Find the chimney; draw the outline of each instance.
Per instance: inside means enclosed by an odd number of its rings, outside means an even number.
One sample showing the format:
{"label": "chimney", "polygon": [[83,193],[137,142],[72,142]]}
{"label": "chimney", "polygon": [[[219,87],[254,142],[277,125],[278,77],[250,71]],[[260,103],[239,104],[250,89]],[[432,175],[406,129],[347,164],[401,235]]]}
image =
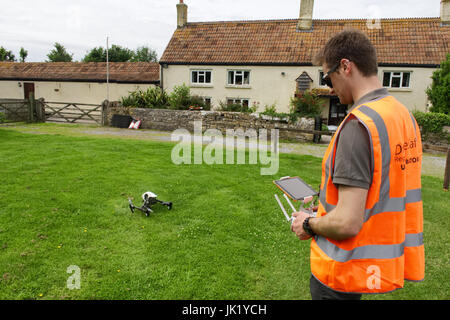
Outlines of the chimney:
{"label": "chimney", "polygon": [[312,19],[314,3],[314,0],[301,0],[300,10],[300,14],[298,23],[297,28],[298,31],[311,31],[312,29]]}
{"label": "chimney", "polygon": [[187,12],[188,6],[182,2],[184,1],[182,0],[179,1],[181,2],[177,4],[177,27],[180,28],[181,28],[187,25]]}
{"label": "chimney", "polygon": [[450,0],[441,0],[441,21],[443,25],[450,25]]}

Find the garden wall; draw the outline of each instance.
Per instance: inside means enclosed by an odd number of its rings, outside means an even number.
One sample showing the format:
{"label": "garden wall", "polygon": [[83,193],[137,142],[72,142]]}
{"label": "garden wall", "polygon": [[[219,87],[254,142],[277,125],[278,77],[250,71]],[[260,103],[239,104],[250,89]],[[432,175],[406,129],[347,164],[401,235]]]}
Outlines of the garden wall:
{"label": "garden wall", "polygon": [[236,112],[214,111],[189,111],[179,110],[157,109],[129,108],[118,106],[110,105],[107,109],[105,117],[106,124],[109,125],[114,114],[125,115],[129,115],[142,121],[141,128],[166,131],[173,131],[180,128],[183,128],[193,132],[194,128],[194,121],[202,121],[202,127],[203,131],[210,129],[218,129],[225,135],[227,129],[242,129],[245,131],[248,129],[265,129],[269,130],[274,129],[279,129],[280,139],[300,141],[313,141],[313,134],[301,133],[295,130],[314,130],[314,119],[301,118],[294,124],[287,123],[287,120],[273,119],[272,117],[256,114],[251,114]]}

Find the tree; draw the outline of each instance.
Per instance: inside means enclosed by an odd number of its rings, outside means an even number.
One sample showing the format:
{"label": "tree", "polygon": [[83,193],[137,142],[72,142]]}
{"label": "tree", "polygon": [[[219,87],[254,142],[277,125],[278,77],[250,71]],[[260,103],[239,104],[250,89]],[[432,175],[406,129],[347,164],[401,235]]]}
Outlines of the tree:
{"label": "tree", "polygon": [[95,47],[89,52],[88,52],[82,60],[82,62],[106,62],[106,50],[105,50],[101,47]]}
{"label": "tree", "polygon": [[12,62],[16,61],[14,54],[9,50],[4,49],[6,48],[0,47],[0,61],[8,61]]}
{"label": "tree", "polygon": [[[110,62],[128,62],[133,58],[134,54],[133,50],[116,45],[112,45],[108,52],[108,57]],[[82,60],[84,62],[106,62],[106,50],[102,47],[96,47],[89,52]]]}
{"label": "tree", "polygon": [[73,58],[73,54],[69,54],[66,50],[65,47],[58,43],[54,44],[55,49],[51,50],[49,54],[47,56],[49,60],[46,62],[71,62]]}
{"label": "tree", "polygon": [[137,48],[131,61],[134,62],[157,62],[158,60],[157,54],[156,51],[155,51],[150,48],[146,46],[142,46]]}
{"label": "tree", "polygon": [[28,51],[26,50],[22,47],[21,47],[20,51],[19,55],[20,53],[20,62],[25,62],[25,60],[28,55]]}
{"label": "tree", "polygon": [[431,112],[437,112],[446,114],[450,114],[450,53],[447,53],[446,60],[441,63],[441,67],[433,73],[432,80],[432,85],[428,88],[426,92],[430,101],[431,101],[432,105],[430,109]]}
{"label": "tree", "polygon": [[[108,52],[108,57],[110,62],[157,62],[157,53],[153,50],[145,46],[139,47],[134,51],[127,48],[116,45],[112,45]],[[102,47],[95,47],[88,52],[82,60],[84,62],[106,62],[106,49]]]}

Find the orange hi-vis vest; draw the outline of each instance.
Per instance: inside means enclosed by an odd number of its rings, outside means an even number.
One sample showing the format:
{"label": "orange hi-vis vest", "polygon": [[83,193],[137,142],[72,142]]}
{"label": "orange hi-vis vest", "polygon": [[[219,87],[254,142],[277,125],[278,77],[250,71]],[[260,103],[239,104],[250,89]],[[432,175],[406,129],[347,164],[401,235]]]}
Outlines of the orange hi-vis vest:
{"label": "orange hi-vis vest", "polygon": [[423,281],[425,270],[423,236],[423,209],[421,191],[421,178],[422,144],[419,128],[416,121],[407,108],[391,96],[385,96],[380,99],[357,106],[347,116],[331,140],[322,162],[322,179],[317,217],[325,215],[336,207],[339,200],[338,189],[332,181],[338,137],[343,126],[348,119],[356,118],[363,124],[369,133],[372,156],[372,182],[368,191],[364,215],[364,221],[361,231],[354,237],[339,241],[316,235],[311,242],[311,271],[314,277],[323,284],[336,291],[352,293],[384,293],[403,287],[404,280]]}

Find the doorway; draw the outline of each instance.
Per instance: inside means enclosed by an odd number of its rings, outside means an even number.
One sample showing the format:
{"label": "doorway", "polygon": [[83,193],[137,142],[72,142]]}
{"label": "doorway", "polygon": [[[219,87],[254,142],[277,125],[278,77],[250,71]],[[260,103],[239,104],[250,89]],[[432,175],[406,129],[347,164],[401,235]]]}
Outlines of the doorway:
{"label": "doorway", "polygon": [[339,124],[343,121],[347,114],[347,110],[348,106],[344,105],[339,102],[339,98],[335,97],[331,97],[330,100],[329,116],[328,121],[328,125],[339,126]]}
{"label": "doorway", "polygon": [[29,95],[32,91],[33,94],[35,94],[35,87],[34,83],[24,83],[24,99],[29,99]]}

